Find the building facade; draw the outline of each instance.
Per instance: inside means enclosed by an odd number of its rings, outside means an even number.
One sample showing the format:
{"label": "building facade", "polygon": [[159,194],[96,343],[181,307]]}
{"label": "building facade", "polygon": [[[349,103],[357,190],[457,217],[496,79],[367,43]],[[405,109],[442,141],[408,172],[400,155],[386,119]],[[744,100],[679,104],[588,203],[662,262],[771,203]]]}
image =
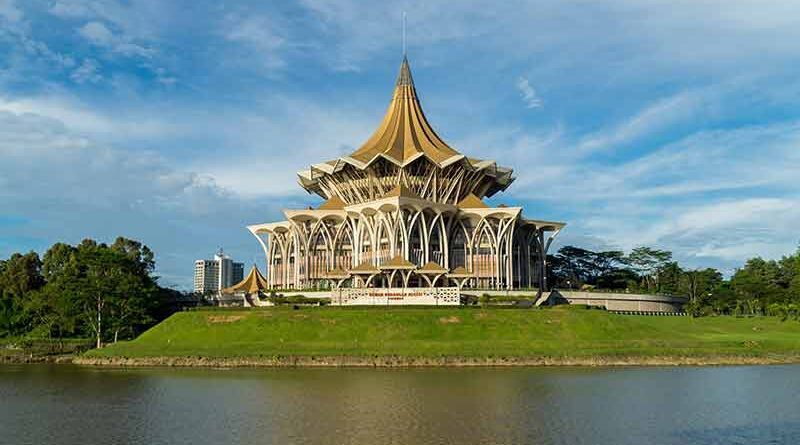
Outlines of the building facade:
{"label": "building facade", "polygon": [[248,226],[263,248],[267,269],[266,277],[270,287],[279,289],[362,287],[460,287],[495,289],[547,288],[545,269],[548,248],[565,223],[524,218],[521,207],[489,207],[483,200],[507,189],[514,179],[512,169],[500,166],[495,161],[465,156],[442,140],[426,120],[416,91],[408,62],[404,57],[389,107],[378,129],[359,149],[347,156],[312,165],[306,170],[298,172],[299,183],[306,191],[324,198],[325,202],[316,209],[284,210],[286,220]]}
{"label": "building facade", "polygon": [[194,292],[201,294],[215,293],[242,281],[243,277],[243,263],[235,262],[221,250],[210,260],[195,260],[194,287]]}

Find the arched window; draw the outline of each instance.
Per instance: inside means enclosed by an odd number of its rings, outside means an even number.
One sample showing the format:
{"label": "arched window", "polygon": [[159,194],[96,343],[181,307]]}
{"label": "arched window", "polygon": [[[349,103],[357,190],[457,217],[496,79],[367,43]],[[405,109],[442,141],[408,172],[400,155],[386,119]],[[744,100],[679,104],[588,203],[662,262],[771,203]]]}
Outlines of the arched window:
{"label": "arched window", "polygon": [[462,224],[458,223],[455,226],[450,244],[450,252],[449,256],[450,264],[450,268],[454,269],[458,267],[462,267],[467,268],[466,256],[467,254],[467,242],[466,231]]}

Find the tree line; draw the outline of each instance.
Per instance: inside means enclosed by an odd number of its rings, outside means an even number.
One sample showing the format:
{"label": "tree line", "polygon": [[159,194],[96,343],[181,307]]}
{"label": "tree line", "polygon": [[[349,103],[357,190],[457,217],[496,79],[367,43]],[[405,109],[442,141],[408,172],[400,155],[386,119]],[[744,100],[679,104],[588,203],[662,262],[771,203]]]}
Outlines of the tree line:
{"label": "tree line", "polygon": [[12,254],[7,260],[0,260],[0,336],[27,336],[37,338],[67,338],[74,337],[91,338],[98,348],[105,342],[133,337],[154,323],[168,316],[174,309],[173,303],[179,292],[159,286],[154,272],[155,264],[153,251],[138,241],[119,237],[110,245],[87,239],[75,246],[57,242],[41,257],[35,252]]}
{"label": "tree line", "polygon": [[671,252],[644,246],[635,248],[629,254],[616,250],[597,252],[573,246],[564,246],[554,255],[548,255],[548,279],[552,286],[562,289],[577,289],[595,291],[616,291],[687,296],[689,301],[684,309],[694,315],[774,315],[786,318],[800,318],[800,247],[794,255],[785,256],[779,260],[749,259],[728,278],[715,268],[690,269],[682,267],[674,260]]}
{"label": "tree line", "polygon": [[[139,241],[119,237],[110,245],[87,239],[75,246],[63,243],[55,243],[41,257],[35,252],[12,254],[7,260],[0,260],[0,337],[25,336],[36,338],[92,338],[96,345],[132,337],[177,310],[182,293],[159,286],[155,273],[154,253]],[[691,269],[681,267],[673,258],[671,252],[647,247],[637,247],[627,254],[616,250],[598,252],[566,245],[554,255],[548,255],[548,280],[552,288],[680,295],[688,297],[686,310],[694,315],[774,315],[786,318],[800,318],[800,250],[779,260],[750,259],[728,279],[715,268]]]}

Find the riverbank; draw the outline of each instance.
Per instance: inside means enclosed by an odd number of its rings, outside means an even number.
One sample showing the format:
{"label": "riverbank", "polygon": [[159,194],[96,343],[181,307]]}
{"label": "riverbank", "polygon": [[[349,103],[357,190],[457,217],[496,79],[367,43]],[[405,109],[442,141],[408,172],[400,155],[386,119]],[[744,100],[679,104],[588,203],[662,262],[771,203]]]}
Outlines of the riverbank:
{"label": "riverbank", "polygon": [[603,311],[564,306],[546,309],[407,308],[329,308],[189,311],[176,314],[130,342],[123,342],[76,356],[73,363],[106,366],[143,366],[272,367],[297,366],[408,367],[423,366],[583,366],[769,364],[800,362],[800,323],[771,317],[738,318],[732,317],[713,317],[705,318],[620,315]]}
{"label": "riverbank", "polygon": [[78,356],[72,354],[60,355],[42,355],[20,354],[7,354],[5,355],[0,355],[0,365],[32,364],[72,364],[77,357]]}
{"label": "riverbank", "polygon": [[66,339],[37,339],[15,338],[2,338],[0,342],[0,364],[23,364],[46,363],[71,363],[74,358],[92,347],[91,339],[74,338]]}
{"label": "riverbank", "polygon": [[300,367],[405,368],[428,367],[452,367],[456,368],[479,367],[536,367],[557,366],[580,367],[647,366],[709,366],[732,365],[771,365],[800,363],[800,356],[739,356],[694,356],[614,357],[590,357],[580,358],[560,357],[487,357],[483,358],[471,357],[403,357],[385,356],[369,357],[347,356],[313,357],[304,356],[282,357],[252,357],[230,358],[196,357],[94,357],[80,356],[59,363],[68,363],[92,366],[123,367],[193,367],[216,368],[273,368]]}

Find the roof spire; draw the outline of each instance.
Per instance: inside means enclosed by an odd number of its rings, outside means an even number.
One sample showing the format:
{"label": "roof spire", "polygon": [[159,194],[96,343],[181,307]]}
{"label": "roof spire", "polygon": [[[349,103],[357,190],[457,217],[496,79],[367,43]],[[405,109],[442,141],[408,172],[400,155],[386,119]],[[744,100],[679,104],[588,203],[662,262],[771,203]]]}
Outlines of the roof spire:
{"label": "roof spire", "polygon": [[404,59],[406,58],[407,54],[406,33],[406,29],[407,15],[405,11],[403,11],[402,14],[402,50]]}

